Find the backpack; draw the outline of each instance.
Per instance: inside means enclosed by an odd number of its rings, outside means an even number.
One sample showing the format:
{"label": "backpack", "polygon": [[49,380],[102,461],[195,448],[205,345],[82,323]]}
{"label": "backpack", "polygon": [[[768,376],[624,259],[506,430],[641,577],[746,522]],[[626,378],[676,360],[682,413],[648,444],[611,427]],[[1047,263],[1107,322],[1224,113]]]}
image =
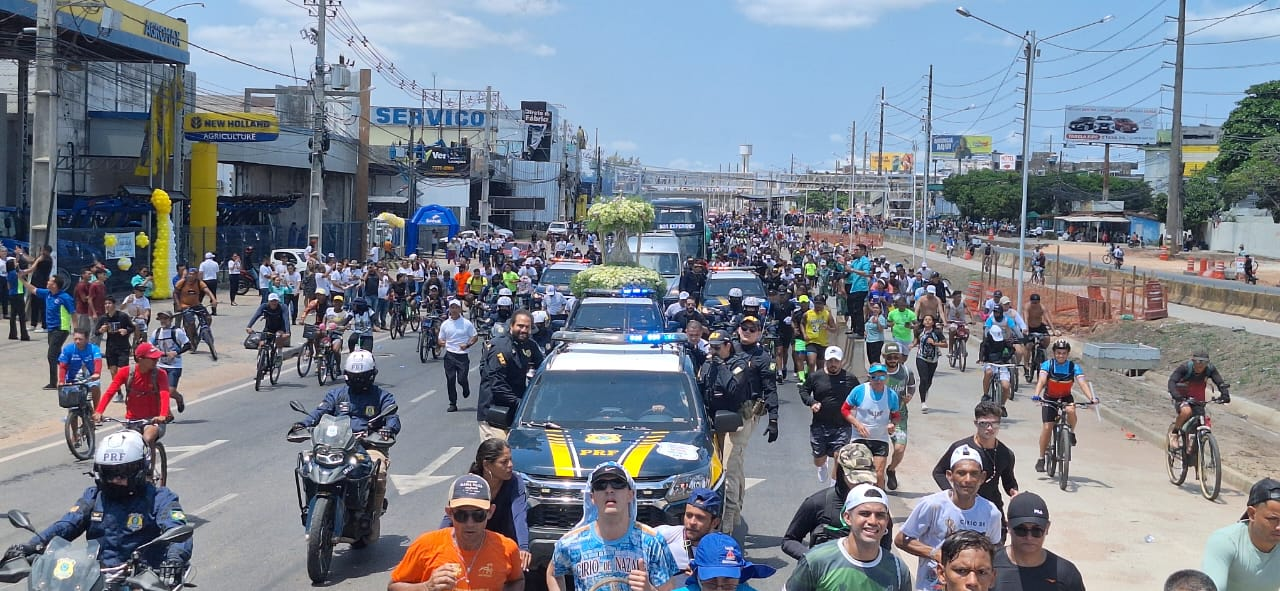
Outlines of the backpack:
{"label": "backpack", "polygon": [[[128,391],[135,375],[136,367],[130,367],[127,379],[124,385],[126,392],[126,398],[133,393]],[[160,367],[155,369],[152,374],[152,393],[153,391],[157,396],[159,392],[158,383],[158,375]]]}

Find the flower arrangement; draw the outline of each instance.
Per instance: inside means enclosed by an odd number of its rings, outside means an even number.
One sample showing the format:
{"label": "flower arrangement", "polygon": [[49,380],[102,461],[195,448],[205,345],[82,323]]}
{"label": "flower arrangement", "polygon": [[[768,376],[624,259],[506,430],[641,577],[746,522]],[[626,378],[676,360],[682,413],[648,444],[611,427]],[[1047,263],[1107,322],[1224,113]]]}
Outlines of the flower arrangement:
{"label": "flower arrangement", "polygon": [[653,289],[658,293],[662,293],[666,285],[665,280],[656,271],[638,266],[598,265],[584,270],[575,275],[570,284],[570,288],[575,297],[580,297],[588,289],[620,289],[628,287],[644,287]]}

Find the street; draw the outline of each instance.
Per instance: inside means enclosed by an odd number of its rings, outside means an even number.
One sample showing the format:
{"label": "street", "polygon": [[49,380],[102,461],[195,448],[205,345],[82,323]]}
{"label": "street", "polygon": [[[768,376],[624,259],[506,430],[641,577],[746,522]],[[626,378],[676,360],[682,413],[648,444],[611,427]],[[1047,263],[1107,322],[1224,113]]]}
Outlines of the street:
{"label": "street", "polygon": [[[279,385],[256,393],[247,377],[221,373],[222,382],[192,404],[167,433],[171,483],[191,520],[198,525],[195,544],[196,583],[207,588],[301,589],[310,586],[305,570],[304,541],[293,478],[296,456],[305,446],[286,443],[283,435],[299,416],[286,405],[290,399],[316,405],[324,393],[312,378],[301,380],[288,362]],[[1018,454],[1017,474],[1023,491],[1034,491],[1046,498],[1054,525],[1047,546],[1077,563],[1090,585],[1109,588],[1154,588],[1173,570],[1197,566],[1209,532],[1238,518],[1243,507],[1241,492],[1227,488],[1218,504],[1204,501],[1191,481],[1178,489],[1166,481],[1161,449],[1126,438],[1122,430],[1102,422],[1090,411],[1081,415],[1069,489],[1065,492],[1033,470],[1039,415],[1025,386],[1011,407],[1000,438]],[[478,442],[474,417],[478,356],[473,354],[472,397],[461,401],[459,413],[444,413],[447,401],[440,362],[419,363],[413,337],[392,342],[382,337],[375,346],[381,384],[396,394],[404,428],[392,455],[390,505],[378,544],[356,551],[343,544],[335,555],[331,589],[381,589],[409,541],[438,525],[449,479],[466,471]],[[782,569],[760,589],[778,589],[794,564],[779,549],[782,534],[801,499],[821,488],[808,457],[808,410],[800,404],[794,380],[780,385],[782,438],[772,446],[758,435],[747,452],[746,549],[751,559]],[[930,414],[921,414],[914,401],[910,419],[911,440],[891,511],[899,525],[917,499],[937,490],[928,472],[950,442],[973,433],[972,410],[982,384],[980,371],[955,372],[943,363],[930,396]],[[72,460],[59,436],[42,439],[25,448],[0,449],[0,485],[6,493],[4,509],[22,508],[41,526],[54,521],[91,481],[85,474],[91,464]],[[0,528],[0,546],[26,541],[24,532]],[[1096,376],[1094,383],[1105,401],[1107,384]],[[34,453],[14,454],[44,446]]]}

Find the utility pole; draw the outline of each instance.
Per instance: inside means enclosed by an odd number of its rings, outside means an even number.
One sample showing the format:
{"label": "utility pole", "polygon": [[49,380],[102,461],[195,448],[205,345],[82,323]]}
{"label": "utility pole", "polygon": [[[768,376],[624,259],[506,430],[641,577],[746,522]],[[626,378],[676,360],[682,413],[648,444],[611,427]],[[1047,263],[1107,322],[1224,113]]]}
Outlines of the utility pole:
{"label": "utility pole", "polygon": [[409,169],[409,201],[406,210],[406,217],[412,217],[417,208],[418,198],[417,190],[418,154],[415,141],[415,130],[414,126],[410,125],[409,130],[407,157],[407,161]]}
{"label": "utility pole", "polygon": [[[884,131],[884,119],[885,103],[886,99],[885,94],[885,87],[882,86],[880,99],[879,122],[879,134],[878,151],[876,167],[882,177],[885,173],[883,163]],[[886,204],[888,199],[887,190],[885,196]]]}
{"label": "utility pole", "polygon": [[481,171],[481,195],[479,204],[480,226],[482,235],[491,214],[490,207],[490,180],[491,174],[490,165],[491,143],[492,139],[491,132],[494,126],[492,92],[492,86],[486,86],[485,97],[485,113],[486,123],[483,138],[483,155]]}
{"label": "utility pole", "polygon": [[[37,256],[44,245],[53,245],[54,272],[57,272],[57,208],[56,169],[57,117],[54,102],[56,98],[55,82],[57,74],[55,68],[56,37],[54,19],[57,7],[57,0],[39,0],[37,5],[35,50],[36,56],[36,100],[32,134],[32,162],[30,204],[30,246],[32,256]],[[18,76],[25,76],[25,71],[20,71]]]}
{"label": "utility pole", "polygon": [[[928,210],[930,195],[929,187],[930,181],[930,176],[929,172],[932,153],[932,130],[931,126],[932,110],[933,66],[930,64],[928,78],[926,115],[924,121],[924,128],[926,148],[924,163],[924,189],[921,193],[922,197],[922,262],[927,260],[928,248],[927,236],[928,232]],[[912,169],[913,178],[915,173]]]}
{"label": "utility pole", "polygon": [[852,227],[856,209],[854,191],[856,183],[856,121],[851,122],[850,147],[850,160],[849,165],[850,169],[849,180],[849,208],[850,230],[850,240],[852,240]]}
{"label": "utility pole", "polygon": [[316,8],[317,23],[316,34],[316,54],[311,88],[314,103],[313,132],[310,149],[311,159],[310,184],[307,225],[309,237],[309,243],[314,242],[314,250],[319,256],[323,256],[324,250],[322,240],[324,203],[323,199],[324,189],[325,120],[327,108],[327,93],[325,51],[328,0],[314,0]]}
{"label": "utility pole", "polygon": [[1182,155],[1182,121],[1184,55],[1185,47],[1186,0],[1180,0],[1179,4],[1178,27],[1175,62],[1172,116],[1172,135],[1168,159],[1169,165],[1169,180],[1166,222],[1167,233],[1170,238],[1165,245],[1170,248],[1170,254],[1179,253],[1182,242],[1182,229],[1184,200],[1181,190],[1183,172]]}

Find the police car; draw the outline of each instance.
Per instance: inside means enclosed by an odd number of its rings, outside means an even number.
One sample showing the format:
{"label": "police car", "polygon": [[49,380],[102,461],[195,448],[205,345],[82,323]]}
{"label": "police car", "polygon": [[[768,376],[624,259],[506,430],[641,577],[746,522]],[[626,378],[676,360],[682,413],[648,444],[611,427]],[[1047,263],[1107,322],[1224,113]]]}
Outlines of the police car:
{"label": "police car", "polygon": [[592,266],[590,259],[558,259],[554,258],[549,260],[551,264],[543,271],[539,279],[538,288],[544,288],[548,285],[554,285],[557,290],[567,295],[572,279],[580,272]]}
{"label": "police car", "polygon": [[652,299],[653,290],[646,288],[630,288],[618,290],[585,290],[583,298],[573,308],[563,328],[569,331],[662,332],[665,325],[663,314],[656,301]]}
{"label": "police car", "polygon": [[740,289],[744,298],[753,296],[758,298],[763,302],[768,301],[763,283],[753,269],[745,267],[713,268],[709,272],[703,291],[703,305],[710,308],[727,309],[729,302],[729,293],[734,288]]}
{"label": "police car", "polygon": [[510,424],[506,408],[492,407],[485,418],[491,425],[510,429],[508,438],[513,460],[525,477],[528,503],[527,518],[535,564],[545,564],[557,540],[579,521],[589,472],[602,461],[617,461],[637,482],[638,521],[652,526],[680,523],[685,503],[694,487],[723,487],[723,466],[713,443],[714,433],[736,431],[743,424],[740,415],[725,410],[709,418],[696,385],[692,362],[684,352],[685,335],[677,333],[602,334],[558,332],[553,338],[563,343],[548,356],[530,384]]}

